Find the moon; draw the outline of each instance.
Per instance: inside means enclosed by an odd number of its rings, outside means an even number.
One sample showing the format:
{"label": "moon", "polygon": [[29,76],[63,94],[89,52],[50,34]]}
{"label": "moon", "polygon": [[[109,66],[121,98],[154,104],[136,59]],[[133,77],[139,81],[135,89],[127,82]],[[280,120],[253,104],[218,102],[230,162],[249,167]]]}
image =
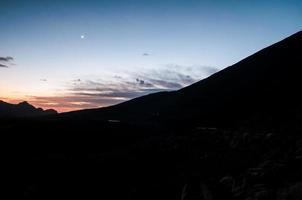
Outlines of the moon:
{"label": "moon", "polygon": [[81,35],[80,37],[81,39],[85,39],[85,35]]}

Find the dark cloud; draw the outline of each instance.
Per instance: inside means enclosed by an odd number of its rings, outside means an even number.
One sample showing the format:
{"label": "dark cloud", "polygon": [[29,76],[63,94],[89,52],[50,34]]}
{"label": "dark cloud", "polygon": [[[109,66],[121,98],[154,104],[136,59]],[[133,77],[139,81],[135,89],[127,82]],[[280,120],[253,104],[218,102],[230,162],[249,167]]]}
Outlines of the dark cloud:
{"label": "dark cloud", "polygon": [[0,68],[8,68],[8,66],[3,64],[0,64]]}
{"label": "dark cloud", "polygon": [[143,53],[142,56],[150,56],[150,54],[148,53]]}
{"label": "dark cloud", "polygon": [[6,57],[0,57],[0,68],[8,68],[9,66],[10,65],[6,64],[12,61],[13,61],[13,57],[8,56]]}
{"label": "dark cloud", "polygon": [[145,81],[137,78],[136,80],[140,85],[144,85],[145,83]]}
{"label": "dark cloud", "polygon": [[45,82],[47,82],[47,79],[43,78],[41,79],[40,80],[40,81]]}
{"label": "dark cloud", "polygon": [[149,88],[156,87],[151,83],[147,82],[144,80],[137,78],[136,79],[137,84],[141,85],[140,86]]}
{"label": "dark cloud", "polygon": [[0,61],[8,62],[13,61],[13,57],[8,56],[6,57],[0,57]]}

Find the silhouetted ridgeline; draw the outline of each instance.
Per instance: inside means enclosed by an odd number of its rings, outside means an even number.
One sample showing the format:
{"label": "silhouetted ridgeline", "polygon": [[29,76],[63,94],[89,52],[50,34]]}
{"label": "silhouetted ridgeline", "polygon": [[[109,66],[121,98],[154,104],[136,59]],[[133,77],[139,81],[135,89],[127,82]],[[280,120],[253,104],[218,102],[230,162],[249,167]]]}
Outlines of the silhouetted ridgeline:
{"label": "silhouetted ridgeline", "polygon": [[266,48],[227,68],[211,76],[192,85],[177,91],[171,92],[163,92],[140,97],[111,107],[98,109],[86,110],[62,114],[62,117],[70,118],[115,119],[132,123],[147,123],[170,122],[174,125],[176,121],[208,125],[248,125],[257,126],[261,125],[266,126],[275,127],[279,125],[294,126],[301,124],[302,102],[300,93],[302,82],[301,74],[302,68],[302,61],[301,57],[302,47],[302,32],[299,32],[284,40]]}
{"label": "silhouetted ridgeline", "polygon": [[18,104],[10,104],[0,100],[0,118],[14,118],[33,117],[43,116],[50,115],[54,115],[58,112],[52,109],[44,110],[41,108],[36,108],[28,103],[29,102],[22,102]]}
{"label": "silhouetted ridgeline", "polygon": [[[223,200],[227,199],[238,200],[267,200],[302,199],[302,100],[300,94],[301,89],[302,45],[302,31],[261,51],[199,82],[177,91],[152,94],[131,100],[127,102],[106,108],[78,111],[50,116],[22,119],[0,119],[0,131],[8,135],[13,132],[14,142],[8,149],[17,150],[17,155],[9,151],[8,155],[15,159],[22,155],[23,190],[25,199],[70,199],[75,198],[88,199],[185,200]],[[16,145],[15,140],[21,140],[21,144]]]}

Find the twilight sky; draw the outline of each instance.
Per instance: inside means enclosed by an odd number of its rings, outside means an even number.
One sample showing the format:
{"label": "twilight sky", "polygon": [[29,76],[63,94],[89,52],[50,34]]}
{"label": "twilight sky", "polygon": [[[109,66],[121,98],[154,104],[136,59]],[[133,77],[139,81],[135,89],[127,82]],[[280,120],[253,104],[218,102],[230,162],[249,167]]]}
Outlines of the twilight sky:
{"label": "twilight sky", "polygon": [[26,100],[38,107],[53,108],[62,111],[105,106],[118,103],[139,96],[157,91],[178,89],[204,78],[217,71],[237,62],[247,56],[302,29],[302,0],[255,0],[251,1],[239,0],[165,0],[50,0],[0,0],[0,99],[14,103],[19,101]]}

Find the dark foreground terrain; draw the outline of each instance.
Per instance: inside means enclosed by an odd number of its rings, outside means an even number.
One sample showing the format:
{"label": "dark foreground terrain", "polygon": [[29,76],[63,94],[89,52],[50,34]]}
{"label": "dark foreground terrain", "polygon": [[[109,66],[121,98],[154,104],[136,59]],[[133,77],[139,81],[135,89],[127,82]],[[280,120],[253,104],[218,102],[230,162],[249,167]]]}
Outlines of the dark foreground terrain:
{"label": "dark foreground terrain", "polygon": [[112,107],[35,117],[13,117],[0,119],[0,132],[17,141],[5,153],[15,161],[21,156],[20,170],[22,175],[24,199],[135,199],[139,200],[158,199],[196,200],[237,199],[261,200],[286,199],[295,200],[302,199],[302,101],[301,97],[302,85],[301,73],[302,61],[302,31],[292,36],[253,55],[226,69],[190,86],[175,92],[165,92],[145,96]]}
{"label": "dark foreground terrain", "polygon": [[80,121],[86,125],[77,126],[75,122],[71,122],[73,128],[69,129],[70,123],[52,125],[39,123],[39,126],[26,124],[21,126],[19,131],[23,132],[23,128],[33,130],[31,134],[17,134],[21,139],[22,144],[18,151],[23,157],[21,168],[23,176],[24,199],[68,199],[72,198],[93,199],[249,199],[301,199],[302,179],[302,140],[301,133],[294,130],[283,131],[279,130],[256,130],[244,128],[235,129],[207,128],[200,127],[163,130],[147,130],[143,127],[133,127],[123,124],[111,124]]}

